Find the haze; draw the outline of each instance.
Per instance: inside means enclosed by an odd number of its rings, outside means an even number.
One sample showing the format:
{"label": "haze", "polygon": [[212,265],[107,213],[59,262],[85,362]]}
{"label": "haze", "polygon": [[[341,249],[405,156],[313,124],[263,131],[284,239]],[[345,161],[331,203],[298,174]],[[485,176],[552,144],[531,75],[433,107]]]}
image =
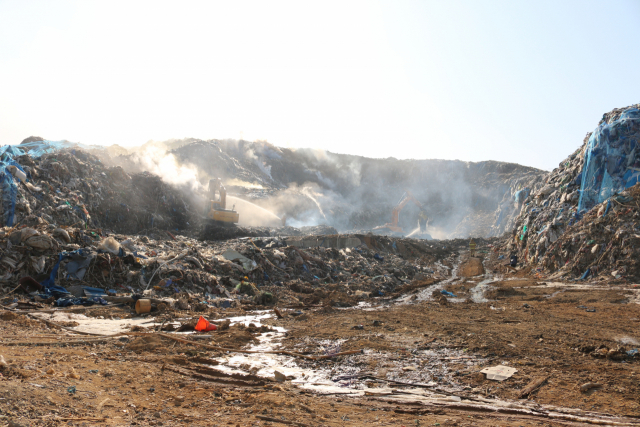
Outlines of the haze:
{"label": "haze", "polygon": [[636,1],[580,1],[555,2],[465,1],[371,2],[160,2],[0,1],[0,144],[14,144],[31,135],[94,144],[131,146],[154,140],[185,137],[266,140],[278,146],[320,148],[335,152],[375,157],[459,159],[468,161],[501,160],[550,170],[581,144],[585,134],[594,128],[603,112],[638,102],[640,59],[633,44],[640,39],[640,3]]}

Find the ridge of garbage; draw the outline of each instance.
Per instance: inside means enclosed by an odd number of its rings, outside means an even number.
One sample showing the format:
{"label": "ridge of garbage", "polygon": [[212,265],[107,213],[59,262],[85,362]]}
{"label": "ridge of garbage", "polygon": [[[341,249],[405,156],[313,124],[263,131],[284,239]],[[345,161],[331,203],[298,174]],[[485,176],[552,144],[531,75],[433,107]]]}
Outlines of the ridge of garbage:
{"label": "ridge of garbage", "polygon": [[640,212],[637,202],[640,189],[638,182],[640,159],[640,103],[624,108],[617,108],[604,115],[595,131],[587,134],[582,145],[545,178],[523,181],[513,197],[507,199],[505,205],[517,213],[501,247],[517,255],[540,277],[580,280],[634,280],[640,278],[638,267],[638,220]]}

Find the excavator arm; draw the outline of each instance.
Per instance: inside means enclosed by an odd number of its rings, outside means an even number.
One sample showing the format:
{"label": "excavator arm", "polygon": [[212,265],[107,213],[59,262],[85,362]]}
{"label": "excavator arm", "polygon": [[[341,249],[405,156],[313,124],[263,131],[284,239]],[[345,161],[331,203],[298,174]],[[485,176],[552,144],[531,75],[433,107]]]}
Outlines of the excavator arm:
{"label": "excavator arm", "polygon": [[402,233],[403,229],[398,226],[399,218],[399,214],[406,205],[411,201],[422,211],[424,208],[422,204],[417,200],[409,190],[405,190],[405,192],[397,205],[393,208],[391,222],[379,227],[375,227],[374,230],[381,229],[388,229],[394,232]]}

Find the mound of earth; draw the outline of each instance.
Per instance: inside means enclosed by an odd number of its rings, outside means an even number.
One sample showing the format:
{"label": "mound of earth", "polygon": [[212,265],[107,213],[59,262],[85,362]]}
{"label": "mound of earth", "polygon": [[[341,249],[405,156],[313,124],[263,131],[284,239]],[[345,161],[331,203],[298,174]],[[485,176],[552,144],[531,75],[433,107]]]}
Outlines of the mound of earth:
{"label": "mound of earth", "polygon": [[482,263],[482,259],[473,257],[470,257],[467,261],[460,265],[458,275],[462,277],[473,277],[481,275],[485,273],[484,267]]}

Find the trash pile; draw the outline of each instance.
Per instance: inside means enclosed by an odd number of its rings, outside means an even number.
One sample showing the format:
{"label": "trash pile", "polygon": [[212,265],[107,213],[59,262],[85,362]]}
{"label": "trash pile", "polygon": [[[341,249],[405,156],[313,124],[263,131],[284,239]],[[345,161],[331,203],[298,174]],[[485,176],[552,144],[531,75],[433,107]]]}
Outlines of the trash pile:
{"label": "trash pile", "polygon": [[273,303],[351,305],[364,298],[388,295],[416,280],[437,281],[450,275],[456,243],[463,248],[466,242],[431,243],[369,235],[338,235],[333,227],[321,226],[303,228],[283,227],[276,238],[272,229],[221,227],[219,231],[231,230],[230,235],[218,236],[217,242],[195,238],[200,220],[183,193],[149,173],[128,174],[120,167],[107,167],[95,156],[65,143],[33,141],[21,146],[4,147],[2,156],[3,166],[2,219],[5,225],[0,231],[0,247],[5,248],[0,261],[0,286],[3,292],[26,295],[34,303],[60,306],[106,304],[110,301],[135,302],[149,298],[152,310],[163,304],[174,307],[227,307],[239,305]]}
{"label": "trash pile", "polygon": [[0,232],[0,245],[7,248],[0,262],[2,269],[0,279],[3,293],[15,292],[29,297],[33,302],[60,306],[106,304],[110,301],[135,303],[144,299],[150,299],[151,309],[160,309],[160,304],[177,309],[196,309],[201,311],[211,307],[227,307],[282,304],[329,304],[335,306],[351,306],[364,299],[388,295],[417,280],[431,284],[450,275],[453,261],[451,246],[371,235],[242,238],[218,242],[207,242],[179,235],[164,239],[152,239],[146,236],[109,235],[68,227],[41,224],[17,229],[6,227]]}
{"label": "trash pile", "polygon": [[584,155],[584,144],[583,147],[575,152],[564,161],[544,179],[536,179],[522,183],[520,189],[513,194],[511,202],[514,207],[519,213],[514,220],[506,249],[510,252],[518,252],[521,259],[534,264],[545,254],[550,245],[557,241],[559,237],[565,232],[566,228],[574,223],[581,216],[578,212],[578,203],[580,191],[581,173]]}
{"label": "trash pile", "polygon": [[571,226],[551,244],[544,255],[538,262],[539,266],[550,272],[556,272],[553,278],[566,276],[583,280],[599,276],[603,279],[619,279],[636,280],[640,278],[640,231],[638,222],[640,211],[638,204],[640,200],[640,185],[636,185],[609,198],[604,202],[596,205]]}
{"label": "trash pile", "polygon": [[124,233],[138,233],[148,229],[179,230],[187,228],[198,219],[189,202],[178,189],[164,183],[159,177],[144,173],[129,175],[120,167],[105,167],[98,158],[65,142],[38,141],[16,146],[6,146],[1,149],[0,177],[2,194],[2,224],[11,227],[29,225],[44,225],[72,227],[85,230],[106,229]]}
{"label": "trash pile", "polygon": [[521,259],[537,267],[539,272],[557,272],[582,279],[595,275],[610,274],[616,278],[637,276],[634,259],[637,214],[635,202],[638,193],[634,186],[638,181],[640,162],[640,126],[640,104],[622,109],[616,109],[605,115],[594,132],[587,135],[581,147],[564,161],[543,180],[533,180],[523,183],[519,191],[513,194],[513,208],[520,211],[504,246],[504,250],[518,254]]}
{"label": "trash pile", "polygon": [[[178,165],[190,168],[200,182],[206,182],[209,178],[218,177],[225,182],[230,195],[241,197],[269,210],[279,216],[286,215],[291,225],[325,224],[346,232],[368,231],[389,221],[400,196],[409,189],[424,206],[436,238],[465,238],[470,235],[487,237],[501,235],[514,212],[505,209],[501,218],[496,219],[496,206],[520,181],[545,175],[544,171],[520,165],[493,161],[475,162],[424,160],[373,159],[313,150],[279,148],[265,142],[184,139],[142,146],[139,152],[123,153],[120,146],[117,150],[103,149],[99,154],[104,163],[123,166],[126,171],[138,171],[146,163],[140,160],[147,149],[157,155],[160,151]],[[411,204],[406,206],[399,217],[399,226],[408,234],[418,226],[419,209]]]}

